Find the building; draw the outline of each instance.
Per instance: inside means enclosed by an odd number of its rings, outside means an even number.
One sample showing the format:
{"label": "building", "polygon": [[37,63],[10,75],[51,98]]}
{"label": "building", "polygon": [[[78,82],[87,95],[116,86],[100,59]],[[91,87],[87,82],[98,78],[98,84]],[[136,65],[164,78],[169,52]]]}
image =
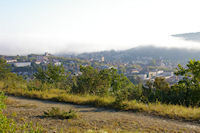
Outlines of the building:
{"label": "building", "polygon": [[40,63],[41,65],[41,61],[35,61],[35,64],[39,65]]}
{"label": "building", "polygon": [[104,56],[101,58],[102,63],[103,62],[105,61]]}
{"label": "building", "polygon": [[157,76],[157,72],[148,72],[148,78],[150,79]]}
{"label": "building", "polygon": [[55,62],[54,65],[59,66],[61,65],[61,62]]}
{"label": "building", "polygon": [[31,66],[31,62],[17,62],[13,64],[15,65],[13,66],[18,67],[24,67]]}
{"label": "building", "polygon": [[140,72],[136,69],[131,69],[131,73],[134,74],[136,74]]}
{"label": "building", "polygon": [[15,59],[6,59],[7,64],[8,63],[13,63],[18,61]]}

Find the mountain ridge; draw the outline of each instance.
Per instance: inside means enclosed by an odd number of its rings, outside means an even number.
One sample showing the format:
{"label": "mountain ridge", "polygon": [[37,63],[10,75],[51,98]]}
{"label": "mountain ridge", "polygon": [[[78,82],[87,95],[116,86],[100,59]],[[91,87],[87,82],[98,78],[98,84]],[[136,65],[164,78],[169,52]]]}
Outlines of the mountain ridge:
{"label": "mountain ridge", "polygon": [[200,59],[200,50],[191,49],[179,48],[168,48],[149,46],[144,46],[142,47],[137,47],[125,50],[116,51],[114,50],[97,52],[87,53],[83,53],[76,56],[76,57],[84,59],[95,58],[99,58],[103,57],[108,61],[130,62],[139,58],[148,58],[159,59],[168,60],[174,62],[178,61],[186,63],[188,60],[193,59]]}

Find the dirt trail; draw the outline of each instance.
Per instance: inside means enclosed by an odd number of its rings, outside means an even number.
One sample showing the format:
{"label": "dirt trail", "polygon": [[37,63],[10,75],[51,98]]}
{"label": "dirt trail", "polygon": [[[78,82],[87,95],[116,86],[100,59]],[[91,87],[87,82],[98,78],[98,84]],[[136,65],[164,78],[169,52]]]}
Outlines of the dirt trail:
{"label": "dirt trail", "polygon": [[[79,131],[81,132],[91,130],[89,129],[98,131],[103,129],[109,132],[118,132],[122,131],[139,132],[171,132],[200,132],[200,125],[187,122],[182,122],[174,120],[170,120],[156,117],[148,116],[141,114],[142,113],[123,112],[101,108],[97,108],[86,106],[74,105],[48,101],[37,100],[8,96],[9,101],[5,113],[6,113],[20,123],[22,121],[29,121],[36,122],[48,129],[48,132],[61,131],[65,132],[72,131]],[[69,120],[65,120],[50,118],[45,118],[41,117],[46,110],[51,109],[51,107],[59,107],[60,109],[68,111],[69,109],[73,109],[77,111],[80,117],[77,119]],[[17,116],[13,116],[14,113]]]}

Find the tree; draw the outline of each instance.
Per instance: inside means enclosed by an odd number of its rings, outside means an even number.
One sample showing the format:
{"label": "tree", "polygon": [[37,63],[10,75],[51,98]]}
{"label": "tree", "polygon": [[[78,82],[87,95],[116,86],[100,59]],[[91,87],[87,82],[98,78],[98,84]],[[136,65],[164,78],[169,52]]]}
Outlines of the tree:
{"label": "tree", "polygon": [[200,82],[200,61],[190,60],[188,64],[187,63],[186,68],[182,68],[184,67],[179,64],[176,72],[175,73],[176,75],[180,75],[185,77],[185,78],[189,79],[194,82]]}
{"label": "tree", "polygon": [[164,77],[156,77],[154,81],[148,80],[145,85],[144,87],[143,85],[143,93],[144,99],[142,100],[150,102],[156,102],[157,100],[162,102],[166,102],[168,95],[168,94],[170,90],[170,86],[168,82],[166,81]]}
{"label": "tree", "polygon": [[80,65],[80,69],[81,75],[77,76],[77,81],[75,82],[74,83],[72,90],[72,92],[77,93],[85,94],[102,95],[106,95],[104,94],[108,93],[108,89],[110,88],[110,84],[111,78],[109,69],[105,69],[100,71],[90,66],[85,66],[87,67],[81,66]]}
{"label": "tree", "polygon": [[168,91],[170,89],[170,85],[169,84],[166,80],[165,77],[156,77],[154,82],[153,85],[155,88],[163,91]]}
{"label": "tree", "polygon": [[75,80],[72,90],[73,93],[88,94],[105,96],[106,95],[112,95],[117,97],[117,99],[124,99],[122,100],[128,99],[131,97],[135,96],[136,92],[134,92],[135,87],[130,81],[129,79],[122,74],[118,74],[116,69],[107,69],[99,70],[94,68],[90,66],[85,66],[87,67],[80,66],[80,71],[81,73],[78,77],[77,75],[77,80]]}
{"label": "tree", "polygon": [[190,105],[195,106],[200,106],[200,71],[200,61],[192,60],[190,60],[184,69],[184,66],[178,65],[177,71],[174,73],[178,76],[179,75],[183,76],[183,79],[178,82],[178,84],[174,85],[173,88],[175,90],[181,91],[181,93],[177,93],[182,95],[176,95],[177,98],[178,96],[181,101],[178,101],[182,104],[184,104],[188,106]]}
{"label": "tree", "polygon": [[96,81],[95,81],[98,75],[98,73],[97,69],[94,69],[94,68],[90,66],[84,67],[85,66],[80,66],[80,71],[82,74],[77,77],[77,87],[73,88],[73,90],[72,91],[76,93],[80,93],[84,94],[88,93],[95,94],[95,88],[96,90],[95,82],[98,82]]}
{"label": "tree", "polygon": [[8,74],[9,72],[10,74],[10,69],[8,64],[7,64],[5,59],[1,58],[0,59],[0,79],[4,79]]}
{"label": "tree", "polygon": [[52,64],[48,64],[47,69],[45,70],[42,68],[41,67],[37,69],[37,73],[34,74],[34,77],[44,83],[46,82],[49,83],[55,83],[60,82],[66,79],[67,78],[67,74],[66,76],[65,71],[63,66],[57,66]]}

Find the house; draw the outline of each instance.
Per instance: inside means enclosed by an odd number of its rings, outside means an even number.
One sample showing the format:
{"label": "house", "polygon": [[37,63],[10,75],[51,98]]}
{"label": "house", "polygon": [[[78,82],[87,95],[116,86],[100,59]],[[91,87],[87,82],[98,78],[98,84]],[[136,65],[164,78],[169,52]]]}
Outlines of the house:
{"label": "house", "polygon": [[24,67],[31,66],[31,62],[17,62],[13,64],[15,65],[13,66],[18,67]]}
{"label": "house", "polygon": [[41,61],[37,60],[36,62],[35,60],[35,64],[39,65],[40,63],[41,65]]}
{"label": "house", "polygon": [[9,63],[17,62],[17,60],[15,59],[6,59],[6,62]]}
{"label": "house", "polygon": [[104,56],[101,58],[102,63],[103,62],[105,61]]}
{"label": "house", "polygon": [[139,73],[139,70],[135,69],[131,69],[131,73],[134,74]]}
{"label": "house", "polygon": [[12,58],[13,57],[4,57],[4,58],[8,64],[9,63],[17,62],[17,60]]}
{"label": "house", "polygon": [[61,62],[55,62],[54,65],[59,66],[61,65]]}
{"label": "house", "polygon": [[157,73],[157,75],[160,75],[165,72],[162,70],[158,70]]}
{"label": "house", "polygon": [[155,71],[156,72],[152,71],[150,72],[148,72],[148,78],[150,79],[157,76],[157,72]]}

